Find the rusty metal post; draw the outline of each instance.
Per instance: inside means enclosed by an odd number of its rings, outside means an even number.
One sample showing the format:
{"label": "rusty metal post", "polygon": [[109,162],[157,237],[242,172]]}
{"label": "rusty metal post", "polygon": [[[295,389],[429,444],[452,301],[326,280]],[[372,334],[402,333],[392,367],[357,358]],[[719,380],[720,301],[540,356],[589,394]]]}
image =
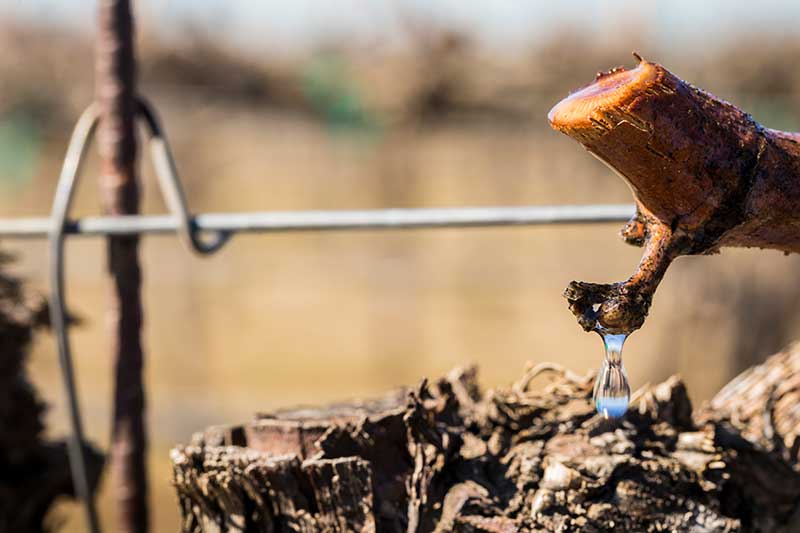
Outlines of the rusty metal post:
{"label": "rusty metal post", "polygon": [[[141,276],[138,254],[139,236],[110,236],[107,245],[109,271],[113,284],[109,321],[112,332],[112,352],[114,360],[115,383],[110,464],[117,520],[115,531],[128,532],[144,532],[148,530],[147,479],[145,464],[147,443],[144,421],[145,397],[142,379],[143,355],[141,336],[142,319]],[[133,36],[133,22],[129,0],[101,0],[99,7],[99,25],[96,60],[96,99],[101,111],[101,120],[98,132],[98,146],[101,159],[100,187],[104,212],[109,215],[137,214],[139,206],[139,187],[136,168],[137,146],[135,131],[136,99],[136,71]]]}

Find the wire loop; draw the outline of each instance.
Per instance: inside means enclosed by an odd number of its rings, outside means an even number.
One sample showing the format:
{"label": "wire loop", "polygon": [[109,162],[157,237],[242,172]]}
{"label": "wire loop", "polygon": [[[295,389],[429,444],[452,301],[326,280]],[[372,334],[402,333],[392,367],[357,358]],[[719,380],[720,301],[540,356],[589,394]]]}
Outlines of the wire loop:
{"label": "wire loop", "polygon": [[[82,114],[76,124],[70,139],[55,193],[49,221],[48,237],[49,244],[50,301],[49,306],[50,318],[57,344],[63,384],[67,398],[71,429],[71,435],[68,441],[68,450],[71,473],[76,496],[83,502],[88,528],[93,533],[99,533],[100,529],[84,452],[84,432],[76,384],[66,315],[64,246],[70,208],[88,147],[93,137],[100,118],[99,107],[93,103]],[[151,153],[160,189],[170,213],[179,220],[179,232],[185,245],[191,250],[202,255],[208,255],[220,249],[229,239],[232,234],[224,230],[214,231],[209,242],[202,240],[189,212],[170,149],[154,108],[143,99],[138,98],[138,112],[147,127]]]}
{"label": "wire loop", "polygon": [[168,141],[155,109],[144,97],[137,97],[138,110],[150,136],[149,142],[150,148],[150,154],[161,191],[170,213],[178,219],[180,228],[179,233],[185,246],[191,250],[201,255],[210,255],[225,245],[232,235],[229,231],[219,230],[212,233],[210,242],[203,240],[189,212],[185,196]]}

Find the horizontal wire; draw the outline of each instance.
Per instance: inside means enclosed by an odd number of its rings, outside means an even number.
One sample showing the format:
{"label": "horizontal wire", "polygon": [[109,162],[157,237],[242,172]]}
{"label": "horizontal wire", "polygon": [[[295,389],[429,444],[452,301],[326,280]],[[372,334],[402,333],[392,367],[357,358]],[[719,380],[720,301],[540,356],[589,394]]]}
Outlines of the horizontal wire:
{"label": "horizontal wire", "polygon": [[[635,206],[631,204],[598,204],[594,205],[577,205],[510,207],[438,208],[410,208],[362,210],[300,211],[272,212],[211,213],[192,216],[191,222],[196,231],[267,232],[401,229],[428,228],[507,226],[625,222],[635,214]],[[182,227],[179,218],[171,215],[86,217],[66,222],[65,234],[91,236],[144,234],[177,232]],[[0,238],[44,238],[52,228],[50,218],[0,218]]]}

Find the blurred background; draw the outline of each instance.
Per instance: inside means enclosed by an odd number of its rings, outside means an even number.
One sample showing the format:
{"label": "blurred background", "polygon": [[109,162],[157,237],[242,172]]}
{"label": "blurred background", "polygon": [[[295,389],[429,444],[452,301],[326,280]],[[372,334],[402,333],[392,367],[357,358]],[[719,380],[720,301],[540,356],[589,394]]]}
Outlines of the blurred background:
{"label": "blurred background", "polygon": [[[136,1],[140,90],[160,108],[194,212],[631,202],[627,186],[573,141],[548,129],[547,109],[602,69],[634,63],[631,50],[662,64],[681,77],[741,106],[770,128],[800,130],[800,35],[795,27],[800,4],[787,0],[750,3],[679,1],[642,4],[632,1],[550,3],[393,0]],[[154,531],[176,530],[177,509],[169,483],[169,448],[209,424],[245,422],[257,411],[369,395],[443,373],[459,364],[476,363],[485,386],[506,385],[521,375],[526,362],[555,361],[581,373],[600,366],[603,343],[579,328],[559,294],[572,279],[605,282],[626,279],[642,254],[619,239],[618,225],[237,236],[222,252],[206,260],[191,256],[173,236],[146,237],[142,244]],[[703,402],[739,371],[800,336],[800,259],[772,251],[726,250],[720,255],[678,259],[659,289],[648,322],[626,344],[625,361],[634,388],[681,373],[695,402]],[[0,216],[44,216],[48,211],[71,125],[93,94],[94,2],[0,0]],[[83,322],[73,332],[78,378],[89,438],[108,445],[112,383],[105,314],[108,290],[102,239],[72,238],[67,248],[68,303]],[[53,340],[46,332],[38,335],[28,371],[49,407],[48,433],[63,436],[67,423]],[[46,246],[44,241],[4,241],[0,247],[17,258],[12,268],[34,292],[46,292]],[[96,167],[90,164],[77,197],[75,215],[97,214]],[[142,164],[145,213],[161,213],[164,208],[146,158]],[[80,531],[80,513],[66,502],[53,512],[53,524]],[[101,492],[101,512],[109,517],[110,499]]]}

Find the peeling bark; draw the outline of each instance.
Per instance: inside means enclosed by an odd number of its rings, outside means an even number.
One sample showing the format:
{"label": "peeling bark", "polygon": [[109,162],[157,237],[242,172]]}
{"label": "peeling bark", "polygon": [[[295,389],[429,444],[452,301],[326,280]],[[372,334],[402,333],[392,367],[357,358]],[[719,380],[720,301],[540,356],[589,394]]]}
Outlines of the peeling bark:
{"label": "peeling bark", "polygon": [[[683,383],[676,377],[635,392],[629,413],[617,423],[598,416],[591,403],[593,375],[578,376],[556,365],[539,365],[510,388],[480,392],[474,370],[456,370],[445,378],[391,394],[380,400],[261,415],[245,426],[215,427],[195,436],[192,444],[173,449],[173,481],[178,495],[184,532],[283,531],[471,532],[500,533],[543,531],[639,531],[788,532],[800,529],[800,466],[797,441],[800,421],[795,408],[800,397],[800,346],[795,346],[746,372],[726,386],[708,405],[694,411]],[[537,389],[530,385],[546,378],[551,381]]]}
{"label": "peeling bark", "polygon": [[636,217],[621,231],[626,242],[646,247],[635,275],[623,282],[607,285],[573,282],[564,293],[572,310],[585,330],[604,329],[614,333],[630,333],[643,325],[655,290],[671,262],[680,255],[716,253],[723,246],[772,248],[788,252],[800,252],[800,179],[800,134],[781,132],[763,127],[743,111],[677,78],[662,66],[640,59],[639,65],[630,71],[622,68],[599,74],[593,83],[562,100],[547,115],[552,127],[573,138],[618,174],[631,186],[638,209]]}

